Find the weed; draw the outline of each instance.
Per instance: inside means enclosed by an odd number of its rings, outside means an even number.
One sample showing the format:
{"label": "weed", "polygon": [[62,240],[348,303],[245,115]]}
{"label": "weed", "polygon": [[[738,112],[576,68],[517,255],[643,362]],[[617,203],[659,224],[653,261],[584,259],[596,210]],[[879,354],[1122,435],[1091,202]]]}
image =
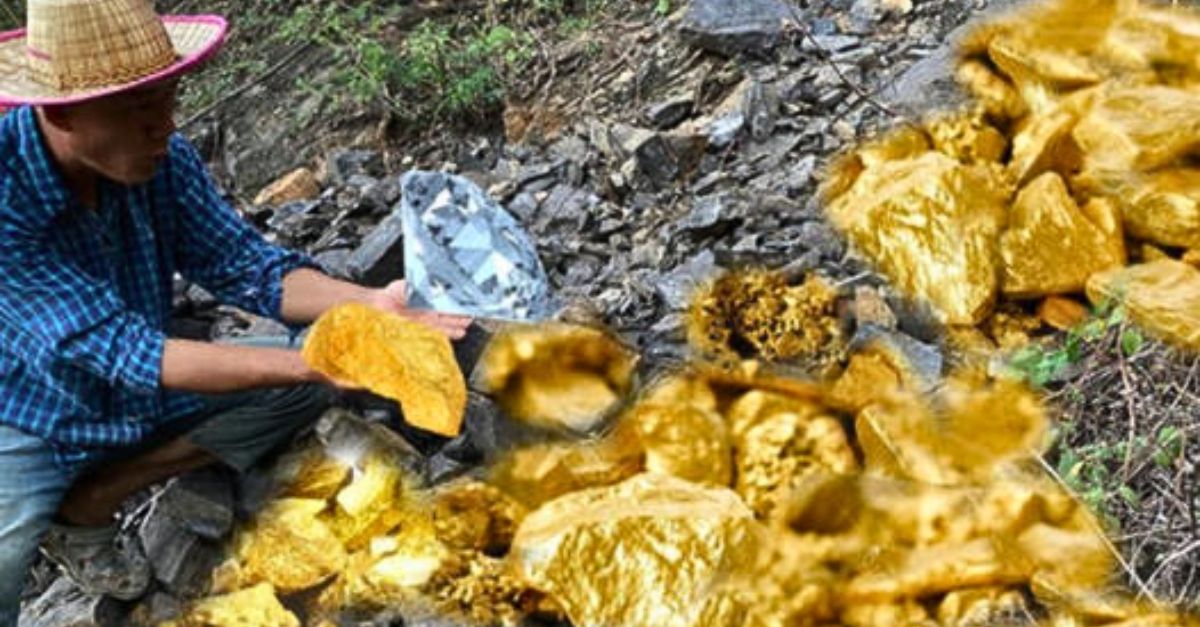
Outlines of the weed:
{"label": "weed", "polygon": [[499,109],[512,78],[521,74],[536,56],[535,41],[529,30],[535,22],[554,25],[553,31],[565,38],[590,27],[594,16],[608,0],[494,0],[484,20],[425,20],[400,38],[389,30],[406,8],[378,0],[364,0],[351,6],[322,0],[307,2],[298,7],[274,29],[276,42],[312,41],[331,51],[337,67],[326,88],[335,93],[335,99],[364,104],[381,101],[397,119],[405,123],[468,122],[483,120]]}
{"label": "weed", "polygon": [[[1091,318],[1070,330],[1061,345],[1049,347],[1041,344],[1032,344],[1017,351],[1010,359],[1008,366],[1011,374],[1037,388],[1041,388],[1057,378],[1071,365],[1079,362],[1084,344],[1097,341],[1111,329],[1122,325],[1126,319],[1124,309],[1105,304],[1098,307]],[[1144,345],[1145,340],[1139,331],[1131,327],[1123,330],[1120,341],[1120,347],[1126,356],[1132,355]]]}

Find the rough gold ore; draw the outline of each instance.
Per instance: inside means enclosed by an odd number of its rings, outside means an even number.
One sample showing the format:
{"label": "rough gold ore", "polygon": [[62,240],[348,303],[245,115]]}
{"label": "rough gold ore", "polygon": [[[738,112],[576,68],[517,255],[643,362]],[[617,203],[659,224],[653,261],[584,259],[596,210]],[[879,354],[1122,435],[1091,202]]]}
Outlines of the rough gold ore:
{"label": "rough gold ore", "polygon": [[1097,272],[1125,264],[1125,251],[1119,221],[1112,204],[1097,198],[1081,209],[1072,199],[1063,180],[1057,173],[1045,172],[1021,190],[1011,208],[1009,229],[1000,238],[1000,249],[1005,269],[1003,292],[1011,297],[1026,298],[1082,291],[1088,277]]}
{"label": "rough gold ore", "polygon": [[312,326],[303,348],[303,355],[309,366],[334,380],[359,384],[377,394],[398,401],[402,406],[405,419],[415,426],[440,434],[453,437],[459,433],[466,404],[466,385],[447,337],[428,326],[360,304],[346,304],[328,311]]}
{"label": "rough gold ore", "polygon": [[637,357],[612,336],[600,329],[562,324],[550,324],[534,327],[513,327],[504,331],[490,343],[482,359],[482,379],[485,387],[512,417],[540,426],[562,428],[579,433],[591,431],[616,410],[631,390]]}
{"label": "rough gold ore", "polygon": [[1088,284],[1088,295],[1094,303],[1118,302],[1124,306],[1132,320],[1159,338],[1193,350],[1200,350],[1200,269],[1180,261],[1167,259],[1114,270],[1092,276]]}
{"label": "rough gold ore", "polygon": [[584,490],[564,496],[531,513],[519,529],[511,553],[524,578],[557,599],[574,625],[697,625],[709,591],[731,569],[754,556],[754,517],[734,492],[724,488],[710,488],[664,475],[644,474],[614,486]]}
{"label": "rough gold ore", "polygon": [[979,324],[990,312],[996,297],[998,270],[997,240],[1006,222],[1006,202],[1010,193],[1001,173],[988,164],[964,165],[941,153],[928,152],[915,157],[882,163],[861,173],[847,191],[829,201],[828,214],[832,221],[902,289],[912,295],[926,298],[934,304],[946,322],[953,324]]}
{"label": "rough gold ore", "polygon": [[687,333],[691,344],[708,354],[725,359],[753,358],[771,361],[799,359],[820,372],[841,359],[844,340],[835,310],[837,291],[814,275],[798,286],[789,286],[781,273],[760,271],[726,273],[701,290],[693,299],[688,316]]}
{"label": "rough gold ore", "polygon": [[[822,187],[830,220],[901,289],[911,296],[929,301],[950,325],[982,325],[1001,303],[1081,294],[1092,276],[1137,260],[1180,259],[1200,247],[1200,169],[1195,166],[1200,145],[1200,14],[1193,8],[1158,6],[1130,0],[1054,0],[1031,4],[975,27],[961,39],[957,79],[978,102],[960,112],[932,114],[923,124],[902,126],[832,161]],[[991,322],[982,329],[1003,349],[1024,344],[1029,333]],[[1178,343],[1188,333],[1177,330],[1159,335]],[[1067,322],[1046,308],[1052,328]]]}
{"label": "rough gold ore", "polygon": [[196,604],[182,620],[165,624],[176,627],[300,627],[300,622],[294,614],[283,607],[270,583],[264,583],[225,595],[211,597]]}

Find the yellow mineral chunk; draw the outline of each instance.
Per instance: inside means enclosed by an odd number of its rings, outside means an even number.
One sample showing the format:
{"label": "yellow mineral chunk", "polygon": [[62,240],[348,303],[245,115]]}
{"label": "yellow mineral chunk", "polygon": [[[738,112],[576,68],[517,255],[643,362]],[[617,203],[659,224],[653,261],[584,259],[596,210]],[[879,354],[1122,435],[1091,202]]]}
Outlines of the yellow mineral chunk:
{"label": "yellow mineral chunk", "polygon": [[688,405],[658,405],[642,403],[638,405],[627,418],[636,425],[645,453],[645,467],[647,471],[671,475],[691,481],[728,487],[732,480],[732,454],[728,429],[722,417],[714,411]]}
{"label": "yellow mineral chunk", "polygon": [[461,480],[437,489],[433,496],[433,523],[438,539],[449,548],[455,550],[475,550],[491,555],[501,555],[507,553],[517,526],[526,514],[525,508],[494,486],[474,480]]}
{"label": "yellow mineral chunk", "polygon": [[637,357],[610,335],[598,329],[560,324],[545,324],[534,327],[510,328],[493,339],[482,359],[484,385],[513,417],[539,426],[585,432],[592,430],[615,411],[631,390]]}
{"label": "yellow mineral chunk", "polygon": [[296,616],[283,607],[276,596],[274,588],[268,583],[262,583],[253,587],[228,594],[209,598],[197,603],[180,623],[180,627],[300,627],[300,623]]}
{"label": "yellow mineral chunk", "polygon": [[856,413],[865,407],[900,390],[902,381],[900,372],[884,355],[867,353],[857,353],[852,355],[846,369],[832,387],[830,403],[839,409],[852,413]]}
{"label": "yellow mineral chunk", "polygon": [[367,547],[373,538],[386,534],[397,526],[406,516],[404,493],[404,474],[397,460],[382,452],[375,452],[366,456],[361,463],[361,467],[355,468],[353,480],[336,494],[333,512],[325,516],[326,523],[351,552]]}
{"label": "yellow mineral chunk", "polygon": [[277,479],[284,485],[281,495],[287,497],[321,499],[330,499],[350,480],[351,470],[349,466],[330,456],[320,446],[312,446],[295,455],[282,460],[276,470]]}
{"label": "yellow mineral chunk", "polygon": [[1006,617],[1022,615],[1028,612],[1024,599],[1019,590],[1007,590],[1003,588],[989,588],[985,587],[952,591],[943,598],[937,608],[937,620],[944,625],[984,625],[997,624]]}
{"label": "yellow mineral chunk", "polygon": [[1125,307],[1133,321],[1161,339],[1192,350],[1200,350],[1200,269],[1179,261],[1167,259],[1113,270],[1095,275],[1088,281],[1087,294],[1094,304],[1117,302]]}
{"label": "yellow mineral chunk", "polygon": [[237,539],[237,554],[244,567],[244,576],[247,581],[266,581],[282,592],[288,593],[308,589],[342,571],[346,562],[346,553],[340,541],[317,516],[328,505],[323,500],[286,498],[272,502],[256,516],[254,523]]}
{"label": "yellow mineral chunk", "polygon": [[1042,328],[1042,320],[1038,317],[1025,311],[1021,306],[1015,303],[1010,302],[999,305],[992,315],[980,326],[999,348],[1009,350],[1022,347],[1030,343],[1032,333]]}
{"label": "yellow mineral chunk", "polygon": [[1093,107],[1077,124],[1072,135],[1085,155],[1085,170],[1119,172],[1147,171],[1169,165],[1193,153],[1200,141],[1200,92],[1161,86],[1117,88],[1099,97]]}
{"label": "yellow mineral chunk", "polygon": [[513,573],[507,560],[490,557],[477,552],[461,551],[448,555],[425,588],[435,599],[442,613],[448,617],[466,617],[470,624],[503,625],[520,625],[528,609],[533,608],[541,595]]}
{"label": "yellow mineral chunk", "polygon": [[1156,8],[1152,6],[1143,6],[1138,12],[1124,16],[1116,22],[1108,34],[1104,47],[1109,56],[1130,68],[1153,68],[1157,74],[1155,80],[1180,87],[1195,82],[1197,69],[1196,60],[1200,53],[1200,18],[1192,11],[1169,7]]}
{"label": "yellow mineral chunk", "polygon": [[611,434],[597,439],[580,442],[554,442],[532,445],[509,452],[496,461],[490,472],[489,481],[527,507],[536,507],[546,501],[571,492],[594,486],[604,486],[619,482],[642,471],[645,457],[635,427],[621,422]]}
{"label": "yellow mineral chunk", "polygon": [[277,180],[262,190],[254,199],[254,205],[280,205],[291,202],[316,198],[321,192],[319,185],[313,172],[306,168],[299,168]]}
{"label": "yellow mineral chunk", "polygon": [[828,471],[845,474],[857,472],[858,464],[841,423],[832,416],[782,410],[759,417],[734,440],[736,467],[736,490],[757,515],[768,517],[782,498],[796,488],[813,471]]}
{"label": "yellow mineral chunk", "polygon": [[1044,446],[1049,425],[1043,407],[1032,392],[1020,385],[1010,382],[998,382],[985,386],[976,385],[969,380],[950,379],[940,395],[937,418],[926,401],[914,396],[899,395],[861,410],[856,421],[857,436],[865,456],[867,469],[887,475],[911,479],[934,485],[959,485],[974,479],[988,479],[1005,462],[1027,458]]}
{"label": "yellow mineral chunk", "polygon": [[989,44],[989,57],[996,66],[1017,84],[1042,83],[1061,88],[1077,88],[1099,82],[1103,77],[1088,57],[1074,50],[1048,47],[1044,41],[1034,41],[1030,37],[1015,34],[999,36]]}
{"label": "yellow mineral chunk", "polygon": [[1157,172],[1146,176],[1141,185],[1136,186],[1129,197],[1128,205],[1123,208],[1123,213],[1125,228],[1132,236],[1166,246],[1189,248],[1200,248],[1200,170],[1193,168],[1175,168]]}
{"label": "yellow mineral chunk", "polygon": [[848,608],[841,614],[840,619],[841,624],[850,627],[883,627],[889,625],[916,625],[928,623],[929,615],[925,608],[915,601],[909,601],[904,603],[890,604],[857,604]]}
{"label": "yellow mineral chunk", "polygon": [[1086,306],[1073,299],[1057,296],[1052,296],[1043,300],[1038,309],[1038,316],[1046,324],[1058,330],[1067,331],[1072,329],[1088,319],[1090,312]]}
{"label": "yellow mineral chunk", "polygon": [[826,177],[821,186],[819,194],[825,201],[830,201],[848,191],[865,170],[893,161],[914,158],[932,149],[932,142],[924,130],[914,126],[903,126],[866,143],[853,152],[836,158],[826,170]]}
{"label": "yellow mineral chunk", "polygon": [[1025,530],[1016,540],[1017,548],[1033,566],[1035,576],[1041,580],[1043,585],[1072,597],[1101,590],[1112,578],[1116,570],[1116,559],[1102,535],[1093,529],[1071,530],[1040,523]]}
{"label": "yellow mineral chunk", "polygon": [[417,427],[448,436],[456,436],[459,432],[466,404],[466,386],[447,337],[428,326],[360,304],[346,304],[328,311],[312,326],[303,349],[303,356],[310,367],[335,380],[359,384],[380,395],[398,401],[402,406],[406,420]]}
{"label": "yellow mineral chunk", "polygon": [[1008,140],[998,130],[989,124],[977,113],[968,112],[955,114],[935,116],[927,122],[926,129],[933,142],[935,149],[964,163],[989,162],[998,162],[1007,150]]}
{"label": "yellow mineral chunk", "polygon": [[1000,249],[1004,262],[1003,291],[1012,297],[1025,298],[1082,291],[1089,276],[1112,267],[1124,265],[1125,253],[1121,231],[1104,229],[1116,220],[1106,219],[1098,223],[1077,206],[1059,174],[1048,172],[1035,179],[1019,193],[1012,209],[1010,226],[1000,239]]}
{"label": "yellow mineral chunk", "polygon": [[1072,135],[1078,116],[1067,107],[1061,106],[1041,115],[1029,116],[1012,140],[1012,155],[1008,166],[1018,185],[1024,186],[1036,177],[1046,172],[1056,172],[1065,177],[1073,174],[1081,168],[1083,156]]}
{"label": "yellow mineral chunk", "polygon": [[1006,80],[994,72],[987,64],[975,59],[968,59],[961,62],[956,71],[956,80],[971,94],[980,100],[986,112],[993,117],[1002,120],[1014,120],[1023,116],[1027,111],[1027,106],[1016,89]]}
{"label": "yellow mineral chunk", "polygon": [[727,359],[800,360],[818,370],[824,370],[840,359],[843,341],[840,324],[836,316],[837,291],[817,276],[809,276],[802,285],[789,286],[782,273],[752,271],[726,274],[695,296],[688,312],[687,331],[690,343],[708,354]]}
{"label": "yellow mineral chunk", "polygon": [[915,599],[968,587],[1005,586],[1021,583],[1029,577],[1020,567],[1011,563],[1001,554],[990,538],[977,538],[961,544],[947,543],[914,549],[892,564],[883,565],[876,571],[870,571],[853,578],[843,591],[843,603],[854,605],[865,603],[884,603],[902,599]]}
{"label": "yellow mineral chunk", "polygon": [[965,166],[940,153],[931,152],[913,159],[884,163],[863,173],[851,189],[828,206],[829,217],[845,233],[853,244],[870,258],[910,296],[926,298],[936,307],[944,321],[953,324],[975,324],[987,316],[996,298],[997,256],[996,241],[1005,223],[1005,201],[1008,196],[1007,186],[994,171],[982,165]]}
{"label": "yellow mineral chunk", "polygon": [[528,516],[518,530],[511,555],[517,569],[528,582],[557,599],[573,625],[652,625],[664,627],[698,624],[705,601],[713,586],[755,557],[755,525],[752,514],[732,491],[724,488],[709,488],[668,476],[648,473],[614,486],[580,491],[550,502]]}

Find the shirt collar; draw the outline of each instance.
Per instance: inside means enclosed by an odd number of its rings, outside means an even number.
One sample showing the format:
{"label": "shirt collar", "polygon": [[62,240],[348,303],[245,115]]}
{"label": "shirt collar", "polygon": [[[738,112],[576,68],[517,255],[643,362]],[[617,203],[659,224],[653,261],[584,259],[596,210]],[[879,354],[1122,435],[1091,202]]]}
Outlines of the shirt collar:
{"label": "shirt collar", "polygon": [[56,164],[52,159],[38,124],[33,107],[25,106],[9,114],[16,116],[18,148],[27,169],[29,187],[28,192],[38,206],[34,208],[42,218],[49,220],[62,213],[71,205],[72,197]]}

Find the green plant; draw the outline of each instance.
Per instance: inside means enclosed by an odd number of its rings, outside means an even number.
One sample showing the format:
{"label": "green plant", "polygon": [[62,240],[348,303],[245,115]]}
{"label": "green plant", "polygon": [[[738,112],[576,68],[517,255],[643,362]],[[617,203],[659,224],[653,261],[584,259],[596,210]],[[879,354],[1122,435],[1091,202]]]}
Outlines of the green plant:
{"label": "green plant", "polygon": [[654,10],[657,15],[664,16],[670,14],[672,7],[671,0],[656,0]]}
{"label": "green plant", "polygon": [[[1123,308],[1101,305],[1088,320],[1071,329],[1060,345],[1050,347],[1040,344],[1032,344],[1015,352],[1010,359],[1008,365],[1011,374],[1037,388],[1043,387],[1071,365],[1080,362],[1084,345],[1099,340],[1112,328],[1121,326],[1126,319]],[[1135,328],[1127,328],[1122,331],[1120,345],[1127,357],[1137,351],[1144,343],[1144,337]]]}
{"label": "green plant", "polygon": [[514,78],[527,70],[545,41],[535,39],[531,30],[539,24],[552,27],[548,32],[564,38],[589,28],[596,13],[607,5],[607,0],[493,0],[482,19],[428,18],[401,35],[393,27],[404,8],[377,0],[364,0],[351,6],[331,0],[316,0],[299,5],[273,29],[276,42],[313,41],[334,53],[336,68],[326,83],[337,99],[364,104],[379,101],[401,122],[427,123],[483,120],[498,111]]}
{"label": "green plant", "polygon": [[[1142,435],[1116,442],[1093,441],[1073,447],[1064,445],[1061,449],[1056,470],[1066,483],[1093,511],[1101,513],[1108,525],[1115,528],[1117,507],[1122,504],[1130,508],[1138,508],[1142,502],[1136,490],[1122,479],[1122,469],[1128,456],[1152,459],[1155,464],[1164,468],[1172,467],[1183,453],[1183,435],[1177,427],[1169,425],[1160,428],[1153,438]],[[1076,427],[1072,424],[1065,424],[1059,436],[1064,443]]]}

